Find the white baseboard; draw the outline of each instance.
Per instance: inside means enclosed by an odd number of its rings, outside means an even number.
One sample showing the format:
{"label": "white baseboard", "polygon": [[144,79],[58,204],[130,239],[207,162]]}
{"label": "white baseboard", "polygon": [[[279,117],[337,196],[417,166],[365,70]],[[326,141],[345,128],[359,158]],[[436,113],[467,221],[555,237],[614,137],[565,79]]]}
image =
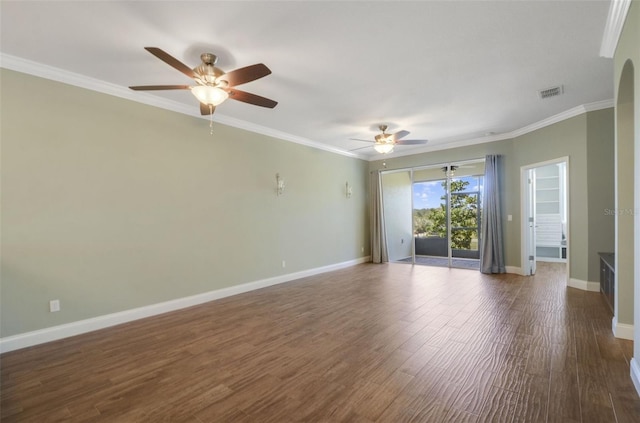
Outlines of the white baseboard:
{"label": "white baseboard", "polygon": [[522,270],[522,268],[513,266],[505,266],[506,273],[513,274],[523,275]]}
{"label": "white baseboard", "polygon": [[371,261],[371,256],[365,256],[357,259],[293,273],[273,277],[190,296],[101,316],[11,336],[0,338],[0,353],[8,352],[85,333],[181,309],[223,298],[303,278],[356,265]]}
{"label": "white baseboard", "polygon": [[614,316],[612,320],[612,331],[615,337],[628,340],[634,340],[634,325],[619,323],[617,320],[617,316]]}
{"label": "white baseboard", "polygon": [[567,283],[567,286],[574,288],[592,292],[600,292],[600,282],[585,281],[573,278],[570,278]]}
{"label": "white baseboard", "polygon": [[630,375],[636,390],[639,396],[640,396],[640,365],[638,362],[638,358],[634,357],[631,359],[630,366]]}

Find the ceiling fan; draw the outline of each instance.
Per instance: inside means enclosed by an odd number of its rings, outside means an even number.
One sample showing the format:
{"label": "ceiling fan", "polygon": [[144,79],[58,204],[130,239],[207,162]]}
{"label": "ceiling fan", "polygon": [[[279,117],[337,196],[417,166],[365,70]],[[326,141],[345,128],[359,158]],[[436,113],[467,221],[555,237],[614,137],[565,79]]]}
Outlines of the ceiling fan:
{"label": "ceiling fan", "polygon": [[192,69],[164,51],[155,47],[144,47],[147,51],[166,63],[194,80],[196,85],[165,85],[131,86],[129,88],[136,91],[173,90],[190,90],[200,103],[200,111],[202,115],[212,115],[216,107],[228,98],[254,105],[269,108],[273,108],[277,105],[276,101],[247,92],[235,89],[236,86],[250,82],[271,74],[271,70],[265,65],[261,63],[237,69],[226,73],[216,66],[217,56],[210,53],[204,53],[200,56],[202,61],[199,65]]}
{"label": "ceiling fan", "polygon": [[[416,139],[408,140],[401,140],[411,132],[402,130],[392,134],[385,133],[389,126],[385,125],[379,125],[379,129],[383,132],[374,137],[374,141],[351,138],[353,140],[373,143],[373,148],[378,152],[384,154],[389,153],[393,151],[394,146],[399,145],[413,145],[426,144],[429,140],[420,140]],[[366,147],[363,147],[352,150],[353,151],[371,147],[370,145]]]}

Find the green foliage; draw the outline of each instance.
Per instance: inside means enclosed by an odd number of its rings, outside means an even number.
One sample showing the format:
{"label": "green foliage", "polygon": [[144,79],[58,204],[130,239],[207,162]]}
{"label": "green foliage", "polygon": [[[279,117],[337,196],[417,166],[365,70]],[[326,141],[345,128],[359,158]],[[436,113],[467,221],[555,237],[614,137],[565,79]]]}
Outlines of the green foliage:
{"label": "green foliage", "polygon": [[419,236],[425,236],[434,232],[433,229],[433,224],[430,218],[430,214],[437,209],[414,209],[414,233]]}
{"label": "green foliage", "polygon": [[[466,194],[462,193],[469,184],[469,181],[453,180],[451,183],[451,224],[452,228],[451,232],[453,249],[471,249],[472,240],[476,237],[477,233],[475,229],[461,229],[464,228],[474,228],[478,226],[478,212],[477,195]],[[417,236],[438,236],[442,238],[447,238],[446,201],[446,181],[442,181],[442,185],[445,191],[445,195],[440,198],[444,202],[437,208],[414,210],[414,231]]]}

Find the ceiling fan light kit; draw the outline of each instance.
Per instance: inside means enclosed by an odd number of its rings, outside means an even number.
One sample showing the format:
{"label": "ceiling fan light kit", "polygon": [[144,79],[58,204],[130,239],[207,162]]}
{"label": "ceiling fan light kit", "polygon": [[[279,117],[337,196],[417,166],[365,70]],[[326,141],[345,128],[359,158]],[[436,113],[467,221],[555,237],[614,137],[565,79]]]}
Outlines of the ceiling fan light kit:
{"label": "ceiling fan light kit", "polygon": [[217,106],[226,100],[230,96],[227,92],[219,88],[206,85],[199,85],[190,88],[193,95],[197,98],[199,102],[206,105]]}
{"label": "ceiling fan light kit", "polygon": [[393,152],[394,145],[391,143],[379,142],[381,143],[377,142],[375,143],[374,148],[378,153],[385,154]]}
{"label": "ceiling fan light kit", "polygon": [[[386,125],[379,125],[378,128],[383,132],[374,137],[373,146],[377,153],[386,154],[391,153],[396,145],[411,145],[426,144],[428,140],[402,140],[401,138],[407,136],[410,132],[405,130],[401,130],[393,134],[386,133],[388,126]],[[352,138],[352,140],[367,142],[371,142],[373,141]],[[360,148],[354,149],[359,151]],[[369,147],[361,147],[365,149]]]}

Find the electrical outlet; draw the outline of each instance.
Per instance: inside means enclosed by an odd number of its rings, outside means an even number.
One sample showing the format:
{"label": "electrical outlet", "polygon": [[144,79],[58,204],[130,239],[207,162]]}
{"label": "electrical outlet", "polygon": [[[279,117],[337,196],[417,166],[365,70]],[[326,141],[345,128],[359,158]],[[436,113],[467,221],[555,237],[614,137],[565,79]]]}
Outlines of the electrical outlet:
{"label": "electrical outlet", "polygon": [[364,253],[364,247],[362,246],[361,248],[361,252]]}
{"label": "electrical outlet", "polygon": [[286,261],[284,260],[282,260],[282,268],[285,268],[286,266]]}
{"label": "electrical outlet", "polygon": [[49,306],[50,312],[56,312],[60,311],[60,301],[58,300],[52,300],[49,302]]}

